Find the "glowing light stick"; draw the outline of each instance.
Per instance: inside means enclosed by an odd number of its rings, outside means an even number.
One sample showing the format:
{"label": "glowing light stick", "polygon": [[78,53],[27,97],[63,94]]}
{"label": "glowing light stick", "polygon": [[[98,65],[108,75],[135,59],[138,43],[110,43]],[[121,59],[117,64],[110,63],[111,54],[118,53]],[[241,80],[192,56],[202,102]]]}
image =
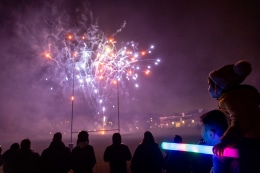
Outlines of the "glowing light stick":
{"label": "glowing light stick", "polygon": [[[202,145],[188,144],[178,143],[162,142],[161,147],[162,149],[169,150],[175,150],[179,151],[192,152],[205,154],[209,154],[213,155],[213,154],[212,150],[213,146]],[[226,148],[224,151],[223,156],[226,157],[239,158],[238,150],[233,148]]]}

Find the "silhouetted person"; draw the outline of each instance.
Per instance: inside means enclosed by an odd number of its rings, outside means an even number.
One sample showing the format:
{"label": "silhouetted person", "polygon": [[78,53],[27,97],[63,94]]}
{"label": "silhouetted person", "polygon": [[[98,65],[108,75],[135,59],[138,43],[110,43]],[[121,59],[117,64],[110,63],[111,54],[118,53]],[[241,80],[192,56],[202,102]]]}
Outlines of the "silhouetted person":
{"label": "silhouetted person", "polygon": [[161,173],[163,167],[164,159],[161,151],[158,145],[155,141],[153,136],[151,132],[147,131],[144,134],[144,136],[143,141],[139,144],[134,153],[133,158],[132,158],[130,167],[132,172],[135,173]]}
{"label": "silhouetted person", "polygon": [[[189,156],[187,152],[170,150],[166,152],[165,161],[165,166],[164,168],[166,173],[190,173],[190,163]],[[176,143],[182,143],[182,137],[178,135],[175,135],[173,142]]]}
{"label": "silhouetted person", "polygon": [[0,144],[0,167],[3,163],[2,154],[2,148]]}
{"label": "silhouetted person", "polygon": [[96,160],[93,146],[89,145],[89,136],[87,131],[82,131],[78,134],[77,145],[72,151],[72,168],[74,172],[75,173],[92,173],[92,170],[95,164],[96,164]]}
{"label": "silhouetted person", "polygon": [[54,134],[53,139],[48,148],[47,148],[42,152],[41,157],[41,161],[42,173],[66,173],[70,170],[71,166],[71,153],[68,147],[66,147],[62,141],[62,134],[59,132],[58,132]]}
{"label": "silhouetted person", "polygon": [[16,153],[20,148],[19,144],[17,143],[13,143],[10,147],[9,149],[4,152],[2,157],[4,162],[3,168],[3,172],[6,173],[15,173],[15,171],[14,166],[15,168],[14,161],[14,157]]}
{"label": "silhouetted person", "polygon": [[107,147],[104,153],[104,157],[103,158],[105,162],[109,162],[110,168],[110,173],[127,173],[127,161],[131,160],[132,156],[129,149],[127,145],[121,143],[121,135],[118,133],[114,133],[112,137],[113,144]]}
{"label": "silhouetted person", "polygon": [[15,160],[15,172],[18,173],[36,173],[41,171],[39,171],[40,161],[40,156],[39,154],[32,151],[30,147],[31,147],[31,141],[28,139],[24,139],[23,141],[22,139],[20,146],[22,147],[16,152],[14,162]]}

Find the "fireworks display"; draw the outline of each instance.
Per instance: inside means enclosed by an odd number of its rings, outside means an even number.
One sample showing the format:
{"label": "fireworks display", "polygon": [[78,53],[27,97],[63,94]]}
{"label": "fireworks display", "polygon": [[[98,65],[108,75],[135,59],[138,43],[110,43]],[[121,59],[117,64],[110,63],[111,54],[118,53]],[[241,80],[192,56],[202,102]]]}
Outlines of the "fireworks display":
{"label": "fireworks display", "polygon": [[126,26],[126,21],[112,36],[114,37],[107,37],[99,28],[97,24],[90,24],[86,16],[82,15],[77,23],[81,23],[76,28],[64,27],[61,21],[55,23],[50,32],[45,34],[44,41],[46,49],[42,51],[41,57],[45,57],[45,62],[48,66],[46,73],[44,75],[44,79],[49,84],[48,88],[54,92],[58,89],[66,90],[65,92],[72,92],[72,99],[74,99],[74,90],[80,90],[90,105],[96,108],[98,114],[105,111],[108,107],[115,107],[115,103],[111,103],[111,98],[116,96],[119,91],[123,94],[130,84],[138,89],[139,85],[139,75],[150,75],[153,66],[158,65],[161,60],[152,58],[150,54],[151,54],[155,46],[151,45],[148,49],[140,50],[138,47],[138,43],[131,41],[118,43],[115,39],[116,34],[120,32]]}

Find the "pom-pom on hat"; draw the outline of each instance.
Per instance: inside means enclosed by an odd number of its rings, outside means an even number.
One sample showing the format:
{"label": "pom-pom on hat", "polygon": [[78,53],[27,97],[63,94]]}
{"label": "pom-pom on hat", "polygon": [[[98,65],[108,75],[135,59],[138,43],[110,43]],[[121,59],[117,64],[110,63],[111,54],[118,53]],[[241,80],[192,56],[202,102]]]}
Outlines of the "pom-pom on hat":
{"label": "pom-pom on hat", "polygon": [[252,68],[251,69],[251,65],[248,61],[242,60],[234,64],[228,65],[226,65],[220,68],[209,73],[209,78],[217,85],[224,90],[227,90],[241,84],[245,79],[251,72]]}

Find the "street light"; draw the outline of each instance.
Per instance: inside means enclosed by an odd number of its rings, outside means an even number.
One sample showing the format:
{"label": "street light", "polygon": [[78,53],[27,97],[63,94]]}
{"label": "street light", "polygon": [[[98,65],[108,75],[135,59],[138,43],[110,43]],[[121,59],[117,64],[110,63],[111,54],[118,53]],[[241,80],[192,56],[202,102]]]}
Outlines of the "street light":
{"label": "street light", "polygon": [[[72,89],[71,104],[72,102],[71,106],[72,104],[71,115],[71,134],[69,147],[72,151],[73,147],[72,136],[73,130],[73,126],[74,110],[74,98],[75,100],[74,95],[74,80],[75,76],[74,78],[75,74],[75,57],[78,55],[76,54],[78,53],[74,52],[71,57],[72,59],[73,66],[72,69],[73,67],[72,72]],[[67,38],[70,42],[73,38],[73,36],[72,35],[68,35]]]}
{"label": "street light", "polygon": [[73,58],[73,69],[72,84],[72,92],[71,101],[72,105],[71,118],[71,134],[69,147],[72,151],[73,147],[72,138],[73,129],[73,125],[74,111],[74,76],[75,66],[75,62]]}
{"label": "street light", "polygon": [[119,111],[120,113],[119,104],[119,87],[118,83],[119,83],[117,80],[117,100],[118,114],[118,130],[120,134],[120,122]]}

